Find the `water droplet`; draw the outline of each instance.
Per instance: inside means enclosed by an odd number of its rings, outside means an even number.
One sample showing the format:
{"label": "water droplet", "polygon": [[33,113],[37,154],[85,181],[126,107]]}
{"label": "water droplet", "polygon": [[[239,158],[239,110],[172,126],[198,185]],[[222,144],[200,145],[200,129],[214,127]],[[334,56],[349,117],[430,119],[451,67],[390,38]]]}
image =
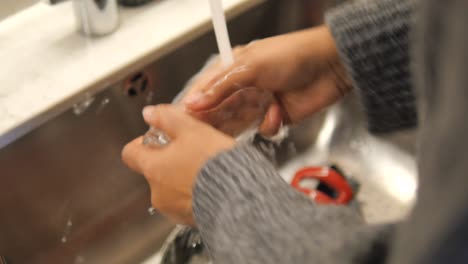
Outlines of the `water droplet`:
{"label": "water droplet", "polygon": [[78,255],[77,257],[76,255],[75,262],[73,263],[77,264],[84,263],[85,261],[84,257],[80,255]]}
{"label": "water droplet", "polygon": [[92,104],[94,102],[95,98],[90,96],[89,94],[86,94],[84,99],[80,102],[77,103],[73,105],[73,110],[74,114],[78,116],[84,113]]}
{"label": "water droplet", "polygon": [[356,140],[351,140],[349,144],[349,147],[354,150],[359,148],[359,142]]}
{"label": "water droplet", "polygon": [[66,243],[68,240],[68,238],[67,238],[71,232],[71,229],[73,224],[71,216],[69,216],[67,221],[65,225],[64,231],[62,237],[61,236],[61,241],[62,243]]}
{"label": "water droplet", "polygon": [[156,209],[152,207],[151,207],[147,209],[149,210],[148,211],[149,215],[153,216],[154,215],[156,214]]}
{"label": "water droplet", "polygon": [[107,97],[103,99],[100,104],[102,106],[104,106],[110,103],[110,99]]}
{"label": "water droplet", "polygon": [[162,131],[158,129],[154,128],[150,128],[146,134],[144,135],[143,142],[144,145],[157,146],[162,146],[166,145],[170,143],[170,140],[168,136]]}
{"label": "water droplet", "polygon": [[298,152],[297,149],[297,148],[294,142],[291,142],[288,144],[287,151],[290,156],[296,156]]}
{"label": "water droplet", "polygon": [[154,96],[154,91],[150,90],[152,91],[149,91],[147,96],[146,96],[145,100],[147,104],[151,104],[152,101]]}
{"label": "water droplet", "polygon": [[106,97],[100,102],[100,103],[96,111],[96,113],[100,113],[110,102],[110,98]]}

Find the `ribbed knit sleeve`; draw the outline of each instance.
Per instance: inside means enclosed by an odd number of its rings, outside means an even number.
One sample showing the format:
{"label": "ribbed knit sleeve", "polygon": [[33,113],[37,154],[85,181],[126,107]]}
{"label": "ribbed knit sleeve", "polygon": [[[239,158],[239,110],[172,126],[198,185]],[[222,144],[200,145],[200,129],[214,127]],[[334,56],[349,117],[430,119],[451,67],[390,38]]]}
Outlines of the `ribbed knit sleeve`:
{"label": "ribbed knit sleeve", "polygon": [[330,28],[337,44],[341,58],[354,82],[355,86],[360,94],[368,117],[369,131],[376,133],[389,132],[397,129],[415,127],[417,123],[415,95],[411,85],[409,59],[409,34],[411,22],[411,15],[416,1],[410,0],[361,0],[346,4],[330,11],[326,15],[326,22]]}

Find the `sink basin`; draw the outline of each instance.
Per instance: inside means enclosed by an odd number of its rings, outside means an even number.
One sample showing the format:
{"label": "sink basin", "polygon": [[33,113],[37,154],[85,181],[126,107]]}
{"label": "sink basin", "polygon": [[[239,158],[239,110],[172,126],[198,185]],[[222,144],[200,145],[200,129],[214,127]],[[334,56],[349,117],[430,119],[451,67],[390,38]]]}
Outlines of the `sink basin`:
{"label": "sink basin", "polygon": [[359,183],[359,188],[357,199],[365,219],[370,223],[381,223],[398,220],[405,216],[411,208],[414,200],[417,186],[417,172],[415,160],[415,145],[416,131],[412,130],[402,131],[383,136],[370,135],[366,127],[366,120],[357,95],[351,94],[342,101],[293,129],[290,136],[280,151],[280,173],[286,181],[290,181],[297,170],[307,166],[330,165],[336,165],[348,176]]}

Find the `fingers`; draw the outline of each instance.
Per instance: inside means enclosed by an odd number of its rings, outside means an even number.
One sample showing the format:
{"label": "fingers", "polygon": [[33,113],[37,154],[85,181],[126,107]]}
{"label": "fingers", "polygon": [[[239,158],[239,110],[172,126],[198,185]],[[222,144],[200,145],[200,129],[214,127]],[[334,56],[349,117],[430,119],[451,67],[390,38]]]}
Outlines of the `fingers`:
{"label": "fingers", "polygon": [[[225,67],[222,65],[221,60],[219,55],[215,56],[217,57],[210,58],[203,68],[202,68],[201,72],[196,75],[193,79],[193,83],[190,83],[190,88],[184,96],[183,103],[187,100],[193,100],[197,97],[199,97],[205,93],[209,88],[208,83],[214,79],[218,75],[222,72],[226,71]],[[242,46],[238,46],[233,49],[234,56],[235,54],[236,60],[240,56],[245,52],[245,48]]]}
{"label": "fingers", "polygon": [[189,130],[189,127],[195,123],[195,120],[184,112],[182,108],[172,105],[159,105],[155,106],[148,106],[144,108],[143,113],[144,120],[152,127],[159,129],[163,131],[172,139],[176,139],[180,134]]}
{"label": "fingers", "polygon": [[190,86],[182,100],[183,103],[190,98],[193,98],[203,94],[207,88],[207,84],[217,75],[223,70],[221,64],[220,60],[217,58],[212,61],[210,65],[206,65],[204,70],[194,78],[193,83],[189,84]]}
{"label": "fingers", "polygon": [[276,103],[273,103],[269,108],[261,125],[260,124],[259,132],[263,135],[269,137],[267,136],[272,136],[276,135],[281,127],[282,121],[282,111],[280,106]]}
{"label": "fingers", "polygon": [[123,162],[131,169],[136,172],[140,174],[144,174],[145,169],[148,168],[150,161],[149,159],[151,154],[154,154],[150,148],[145,147],[142,143],[142,137],[139,137],[126,145],[123,149],[121,155]]}
{"label": "fingers", "polygon": [[226,70],[218,74],[206,84],[206,88],[190,95],[184,101],[186,105],[190,110],[195,111],[205,110],[215,106],[234,93],[240,90],[240,89],[253,86],[256,78],[255,70],[251,67],[244,65],[235,64]]}

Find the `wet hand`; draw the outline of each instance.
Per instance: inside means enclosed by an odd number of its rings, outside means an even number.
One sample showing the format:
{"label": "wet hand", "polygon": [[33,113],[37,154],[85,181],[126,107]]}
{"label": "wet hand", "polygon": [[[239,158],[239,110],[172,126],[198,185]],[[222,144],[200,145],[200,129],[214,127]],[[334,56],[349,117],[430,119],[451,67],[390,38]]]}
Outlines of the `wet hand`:
{"label": "wet hand", "polygon": [[352,88],[350,79],[340,61],[333,37],[326,25],[312,29],[257,41],[246,46],[235,49],[235,64],[226,69],[222,68],[220,63],[216,63],[199,78],[183,101],[189,111],[194,113],[208,111],[215,108],[243,89],[253,87],[267,91],[274,95],[274,99],[263,97],[252,98],[252,101],[270,100],[264,112],[264,120],[260,127],[260,132],[265,135],[274,135],[283,123],[296,123],[310,115],[335,102]]}
{"label": "wet hand", "polygon": [[133,170],[144,175],[149,184],[151,191],[151,201],[154,208],[178,223],[194,225],[194,221],[192,213],[192,191],[198,172],[207,161],[221,151],[232,148],[235,144],[234,139],[197,120],[185,113],[179,108],[168,105],[161,105],[144,108],[144,120],[152,127],[158,128],[166,132],[171,139],[170,144],[162,147],[154,147],[142,145],[142,137],[137,138],[125,146],[122,152],[122,160]]}

